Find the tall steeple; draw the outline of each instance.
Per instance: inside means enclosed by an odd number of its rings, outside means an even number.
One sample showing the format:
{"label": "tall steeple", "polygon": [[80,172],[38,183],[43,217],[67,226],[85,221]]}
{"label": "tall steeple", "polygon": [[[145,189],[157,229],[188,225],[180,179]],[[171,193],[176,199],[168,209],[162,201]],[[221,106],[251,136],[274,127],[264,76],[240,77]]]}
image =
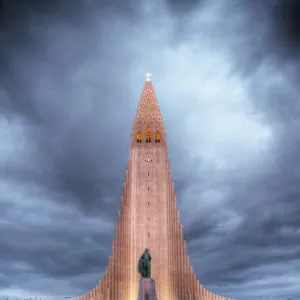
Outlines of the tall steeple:
{"label": "tall steeple", "polygon": [[152,277],[156,283],[158,300],[225,300],[225,298],[215,295],[200,285],[190,265],[183,236],[183,230],[177,208],[176,199],[167,151],[166,133],[164,124],[149,73],[147,73],[146,78],[132,129],[130,152],[121,201],[121,205],[112,250],[112,255],[109,259],[109,263],[104,276],[98,286],[84,296],[76,298],[76,300],[136,300],[138,295],[138,285],[140,277],[137,271],[137,265],[139,257],[146,247],[151,250],[152,262]]}
{"label": "tall steeple", "polygon": [[150,144],[148,139],[145,139],[145,142],[150,146],[167,146],[165,141],[166,135],[165,128],[163,120],[157,100],[156,96],[150,76],[151,74],[147,72],[146,77],[140,100],[134,121],[132,131],[132,141],[131,145],[133,148],[136,144],[137,136],[138,135],[143,139],[148,133],[148,137],[151,133],[151,136],[154,142],[159,139],[160,141],[153,144],[151,140]]}

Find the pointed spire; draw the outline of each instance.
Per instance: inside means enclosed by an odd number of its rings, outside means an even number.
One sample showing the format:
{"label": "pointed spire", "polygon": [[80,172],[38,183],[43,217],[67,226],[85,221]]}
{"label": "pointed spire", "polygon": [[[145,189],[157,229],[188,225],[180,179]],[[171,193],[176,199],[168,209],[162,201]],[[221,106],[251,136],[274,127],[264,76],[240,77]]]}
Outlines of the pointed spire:
{"label": "pointed spire", "polygon": [[146,74],[146,78],[143,90],[140,99],[134,123],[159,123],[163,124],[163,120],[162,117],[156,97],[156,95],[150,78],[151,74],[149,72]]}
{"label": "pointed spire", "polygon": [[138,147],[141,149],[145,146],[165,147],[167,149],[166,137],[166,133],[164,123],[156,97],[156,96],[149,73],[147,73],[146,78],[140,99],[140,100],[132,128],[131,143],[132,148]]}

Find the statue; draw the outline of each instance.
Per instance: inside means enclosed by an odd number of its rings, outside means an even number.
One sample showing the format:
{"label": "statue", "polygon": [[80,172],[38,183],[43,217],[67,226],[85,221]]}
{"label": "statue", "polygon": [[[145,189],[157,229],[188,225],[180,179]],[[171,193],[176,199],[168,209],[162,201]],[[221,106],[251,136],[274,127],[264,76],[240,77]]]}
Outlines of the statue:
{"label": "statue", "polygon": [[148,248],[146,248],[139,260],[137,268],[142,277],[139,284],[139,291],[137,300],[158,300],[156,292],[155,283],[155,282],[151,277],[151,256]]}
{"label": "statue", "polygon": [[140,273],[142,278],[151,278],[151,256],[148,248],[147,247],[141,256],[139,260],[137,268],[138,268],[138,272]]}

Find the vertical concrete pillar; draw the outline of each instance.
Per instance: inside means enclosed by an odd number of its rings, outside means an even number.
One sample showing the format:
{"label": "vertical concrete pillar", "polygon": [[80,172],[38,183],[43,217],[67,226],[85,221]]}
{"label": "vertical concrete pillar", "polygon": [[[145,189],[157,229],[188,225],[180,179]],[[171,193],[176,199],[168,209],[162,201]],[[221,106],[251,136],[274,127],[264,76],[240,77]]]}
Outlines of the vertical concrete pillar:
{"label": "vertical concrete pillar", "polygon": [[195,273],[193,273],[193,294],[196,295],[197,293],[197,288],[198,284],[197,286],[197,281]]}
{"label": "vertical concrete pillar", "polygon": [[113,248],[112,261],[111,274],[112,272],[112,283],[110,287],[111,287],[111,295],[112,299],[115,299],[115,275],[116,259],[116,244],[114,240],[113,244]]}
{"label": "vertical concrete pillar", "polygon": [[117,299],[119,298],[118,294],[119,288],[119,284],[120,280],[119,275],[119,258],[120,248],[119,231],[119,225],[117,225],[116,235],[115,254],[115,265],[116,263],[115,270],[115,296],[114,294],[115,299]]}

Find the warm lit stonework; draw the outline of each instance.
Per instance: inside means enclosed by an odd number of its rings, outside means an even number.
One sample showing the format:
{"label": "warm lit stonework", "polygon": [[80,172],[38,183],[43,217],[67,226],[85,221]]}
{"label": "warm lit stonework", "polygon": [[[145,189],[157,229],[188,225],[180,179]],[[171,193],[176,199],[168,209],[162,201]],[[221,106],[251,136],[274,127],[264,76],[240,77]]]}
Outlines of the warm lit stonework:
{"label": "warm lit stonework", "polygon": [[137,265],[139,257],[146,247],[150,249],[152,260],[152,278],[155,280],[158,300],[226,300],[227,298],[219,296],[210,292],[201,285],[194,274],[187,255],[186,246],[176,204],[176,200],[168,156],[166,138],[166,131],[149,74],[148,73],[142,93],[132,130],[130,151],[119,215],[112,252],[106,272],[99,285],[85,295],[74,299],[79,300],[137,300],[140,276],[137,271]]}

